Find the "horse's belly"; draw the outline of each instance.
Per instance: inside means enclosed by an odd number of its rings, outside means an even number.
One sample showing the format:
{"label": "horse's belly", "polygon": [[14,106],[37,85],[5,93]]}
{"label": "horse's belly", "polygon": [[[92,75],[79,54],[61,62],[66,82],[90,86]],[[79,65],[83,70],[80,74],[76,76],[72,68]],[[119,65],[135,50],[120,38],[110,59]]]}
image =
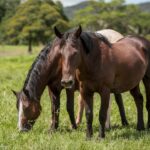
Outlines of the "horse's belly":
{"label": "horse's belly", "polygon": [[120,69],[122,70],[115,78],[114,83],[113,81],[112,92],[114,92],[119,93],[127,91],[132,89],[137,86],[144,76],[145,74],[146,69],[146,65],[144,64],[139,64],[141,65],[137,65],[132,68],[129,67],[128,69],[128,67]]}

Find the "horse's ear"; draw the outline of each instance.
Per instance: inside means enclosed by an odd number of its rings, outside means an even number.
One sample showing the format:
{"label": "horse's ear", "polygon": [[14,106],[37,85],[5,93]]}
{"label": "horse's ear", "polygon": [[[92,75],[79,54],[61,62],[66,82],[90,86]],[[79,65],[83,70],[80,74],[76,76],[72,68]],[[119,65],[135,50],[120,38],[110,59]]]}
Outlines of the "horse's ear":
{"label": "horse's ear", "polygon": [[54,28],[55,35],[59,38],[62,38],[63,34],[58,30],[56,26]]}
{"label": "horse's ear", "polygon": [[27,89],[23,89],[24,94],[28,97],[30,97],[30,94],[28,90]]}
{"label": "horse's ear", "polygon": [[75,33],[76,38],[79,38],[82,32],[82,28],[80,24],[79,26]]}
{"label": "horse's ear", "polygon": [[18,94],[19,93],[15,91],[11,89],[11,90],[16,97]]}

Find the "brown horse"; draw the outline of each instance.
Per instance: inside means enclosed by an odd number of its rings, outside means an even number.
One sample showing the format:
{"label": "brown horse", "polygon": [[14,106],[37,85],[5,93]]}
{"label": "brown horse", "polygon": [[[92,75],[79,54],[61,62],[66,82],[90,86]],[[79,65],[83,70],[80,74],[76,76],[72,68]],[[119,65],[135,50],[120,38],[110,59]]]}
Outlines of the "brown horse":
{"label": "brown horse", "polygon": [[[60,93],[62,89],[61,83],[61,61],[60,52],[57,46],[48,44],[40,53],[32,65],[31,69],[29,71],[23,87],[21,91],[17,92],[13,91],[17,98],[18,120],[18,126],[20,131],[26,131],[30,130],[33,126],[35,122],[35,120],[39,117],[41,110],[40,99],[43,92],[46,86],[48,86],[49,92],[51,97],[52,117],[51,129],[53,130],[57,129],[59,120],[60,100]],[[70,90],[69,88],[67,91],[66,89],[67,99],[67,110],[69,114],[72,126],[72,128],[76,128],[76,126],[74,114],[74,89]],[[54,42],[57,43],[57,41]]]}
{"label": "brown horse", "polygon": [[[111,44],[104,36],[90,32],[82,32],[81,26],[76,30],[70,31],[63,34],[58,31],[55,26],[55,33],[60,41],[60,45],[59,45],[62,56],[62,77],[61,84],[66,88],[70,88],[74,85],[75,81],[75,74],[80,82],[80,92],[83,99],[84,99],[85,105],[87,124],[87,130],[86,135],[89,139],[93,133],[92,127],[93,115],[93,96],[94,92],[98,92],[101,97],[101,107],[99,115],[100,126],[99,131],[99,137],[105,137],[105,124],[110,95],[111,92],[119,93],[124,92],[130,90],[131,95],[133,96],[137,107],[138,114],[137,129],[142,130],[144,129],[143,112],[143,98],[139,88],[139,84],[140,80],[144,78],[145,73],[148,66],[148,49],[150,49],[150,43],[145,38],[130,36],[132,37],[126,37],[114,44]],[[150,104],[147,108],[148,112],[148,127],[150,122],[149,118],[150,112]],[[146,102],[149,104],[150,102]]]}
{"label": "brown horse", "polygon": [[[110,43],[114,43],[123,38],[124,36],[118,32],[114,30],[110,29],[104,29],[102,30],[96,31],[96,33],[102,34],[104,36],[108,39]],[[128,122],[126,118],[125,111],[122,98],[121,94],[118,94],[114,93],[116,103],[117,103],[119,110],[121,118],[122,124],[124,126],[128,125]],[[77,125],[79,125],[81,123],[83,114],[84,106],[84,101],[83,101],[81,96],[79,94],[78,99],[78,111],[76,121]],[[110,118],[111,104],[111,100],[110,98],[109,106],[107,114],[107,118],[105,126],[108,130],[110,127]]]}
{"label": "brown horse", "polygon": [[[29,71],[23,87],[21,91],[17,92],[13,91],[17,98],[18,120],[18,126],[20,131],[26,131],[30,130],[33,126],[41,111],[41,107],[40,102],[41,96],[46,86],[48,86],[49,92],[49,94],[51,98],[51,105],[52,117],[51,130],[54,130],[58,128],[59,121],[60,99],[60,93],[63,87],[61,85],[61,57],[58,45],[59,40],[55,40],[54,44],[50,44],[45,47],[40,53],[32,65],[31,69]],[[77,127],[75,122],[74,111],[74,90],[78,90],[78,83],[77,81],[75,85],[72,89],[68,89],[66,90],[67,100],[67,110],[71,120],[72,128],[76,129]],[[125,115],[123,106],[121,99],[118,99],[120,112],[124,126],[126,122],[127,123]]]}

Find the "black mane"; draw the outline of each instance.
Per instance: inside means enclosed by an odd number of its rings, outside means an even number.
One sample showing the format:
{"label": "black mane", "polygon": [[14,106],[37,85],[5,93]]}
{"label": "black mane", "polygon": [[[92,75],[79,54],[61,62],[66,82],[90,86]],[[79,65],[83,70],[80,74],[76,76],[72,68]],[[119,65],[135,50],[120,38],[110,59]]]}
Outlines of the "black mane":
{"label": "black mane", "polygon": [[110,47],[112,46],[110,45],[112,45],[108,39],[108,38],[103,35],[99,33],[96,33],[95,31],[95,35],[106,44]]}
{"label": "black mane", "polygon": [[106,44],[110,47],[111,47],[111,44],[106,37],[101,34],[97,33],[89,32],[82,32],[80,38],[85,50],[86,50],[86,53],[89,53],[91,49],[92,51],[94,44],[93,40],[93,36],[95,36]]}
{"label": "black mane", "polygon": [[[23,91],[26,95],[27,96],[32,99],[32,98],[36,98],[34,96],[35,93],[33,92],[35,92],[33,88],[34,86],[34,85],[38,79],[39,77],[40,71],[42,66],[42,62],[46,61],[47,59],[47,55],[51,49],[51,45],[50,43],[46,45],[41,51],[34,61],[27,75],[25,82],[24,81]],[[31,90],[27,89],[27,87],[30,83],[30,86]]]}
{"label": "black mane", "polygon": [[[85,32],[83,31],[80,36],[80,39],[83,45],[86,52],[87,53],[89,53],[92,48],[93,50],[94,41],[93,43],[93,38],[94,36],[101,40],[102,41],[110,47],[111,47],[111,44],[107,38],[103,35],[99,33],[89,32],[90,31]],[[63,46],[64,42],[65,41],[69,38],[69,36],[77,30],[73,28],[74,29],[71,29],[64,33],[62,41],[61,45],[62,44]]]}

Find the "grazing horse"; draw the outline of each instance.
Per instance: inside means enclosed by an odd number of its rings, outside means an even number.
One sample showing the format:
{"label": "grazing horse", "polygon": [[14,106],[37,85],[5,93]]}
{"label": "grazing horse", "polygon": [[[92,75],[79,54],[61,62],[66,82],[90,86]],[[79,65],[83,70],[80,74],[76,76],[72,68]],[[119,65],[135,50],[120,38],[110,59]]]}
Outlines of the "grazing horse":
{"label": "grazing horse", "polygon": [[[51,129],[53,130],[57,128],[58,127],[58,123],[60,106],[60,93],[62,89],[61,83],[61,61],[60,52],[57,46],[49,44],[40,52],[40,53],[32,65],[31,69],[29,71],[23,87],[21,91],[19,92],[13,91],[17,98],[18,120],[18,127],[20,131],[26,131],[30,130],[33,126],[35,122],[35,121],[39,116],[41,111],[41,107],[40,102],[41,96],[46,86],[48,86],[50,97],[51,95],[51,103],[52,118]],[[67,99],[67,110],[69,114],[72,126],[72,128],[76,128],[76,126],[74,114],[74,89],[68,89],[67,91],[66,89]],[[57,41],[54,42],[58,45]]]}
{"label": "grazing horse", "polygon": [[[100,124],[99,131],[99,137],[104,139],[105,135],[105,125],[106,119],[110,96],[111,92],[117,93],[121,93],[129,90],[135,101],[137,108],[138,115],[137,128],[139,130],[144,130],[143,111],[143,98],[139,88],[139,82],[143,79],[148,67],[148,49],[150,49],[150,43],[145,39],[141,37],[132,36],[130,37],[126,37],[113,44],[110,43],[104,36],[90,32],[82,32],[81,25],[77,30],[69,31],[64,34],[60,33],[55,26],[55,33],[58,38],[61,44],[59,45],[62,57],[62,77],[61,84],[66,88],[71,88],[74,84],[76,75],[80,83],[80,93],[84,101],[85,105],[86,116],[87,124],[87,128],[86,137],[89,138],[92,136],[93,132],[92,126],[93,118],[93,96],[94,92],[98,92],[101,97],[101,108],[99,112],[99,120]],[[150,105],[147,106],[148,114],[148,125],[150,122],[149,118],[150,112]],[[149,104],[150,102],[146,102]]]}
{"label": "grazing horse", "polygon": [[[104,36],[108,39],[110,43],[114,43],[123,38],[124,36],[118,32],[114,30],[110,29],[104,29],[102,30],[96,31],[96,33],[102,34]],[[128,125],[128,122],[126,118],[125,111],[122,98],[121,94],[118,94],[114,93],[115,99],[118,106],[121,118],[122,124],[124,126]],[[83,114],[84,107],[84,103],[80,95],[79,94],[78,101],[78,111],[76,121],[77,125],[79,125],[81,123]],[[107,114],[107,118],[105,126],[107,129],[110,128],[110,114],[111,104],[111,100],[110,98],[109,106]]]}
{"label": "grazing horse", "polygon": [[[18,127],[20,131],[26,131],[30,130],[33,126],[41,111],[41,107],[40,102],[41,96],[46,86],[48,86],[49,94],[51,98],[51,107],[52,115],[51,130],[54,130],[58,128],[59,121],[60,99],[60,93],[63,87],[61,85],[61,57],[59,49],[57,45],[58,40],[55,40],[55,45],[53,44],[48,44],[40,53],[32,65],[31,69],[29,71],[22,89],[20,92],[13,91],[17,99],[18,119]],[[72,89],[68,89],[66,90],[67,100],[67,110],[71,121],[72,127],[72,128],[76,129],[77,127],[75,122],[74,111],[74,91],[79,89],[78,88],[78,83],[77,81],[75,85]],[[124,117],[123,115],[122,119],[122,120],[126,121],[126,118],[123,118]],[[123,111],[122,114],[124,113]]]}

